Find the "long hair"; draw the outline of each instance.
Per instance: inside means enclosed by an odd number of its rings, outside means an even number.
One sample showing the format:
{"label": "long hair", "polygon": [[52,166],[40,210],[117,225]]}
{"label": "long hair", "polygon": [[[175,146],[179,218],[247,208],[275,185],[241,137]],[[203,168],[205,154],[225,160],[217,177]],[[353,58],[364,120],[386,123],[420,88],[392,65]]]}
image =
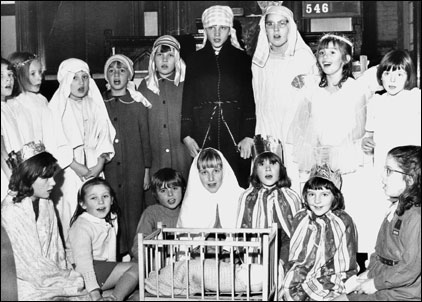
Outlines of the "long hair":
{"label": "long hair", "polygon": [[171,186],[177,186],[182,188],[182,199],[186,189],[186,181],[181,173],[171,168],[162,168],[152,175],[151,180],[151,190],[153,195],[157,200],[157,194],[158,190],[164,186],[170,187]]}
{"label": "long hair", "polygon": [[417,82],[416,79],[416,73],[414,65],[411,57],[406,51],[402,50],[392,50],[385,55],[382,59],[377,69],[377,79],[379,84],[383,86],[382,79],[382,74],[386,71],[393,71],[401,69],[407,73],[407,79],[404,88],[406,90],[410,90],[416,87]]}
{"label": "long hair", "polygon": [[82,206],[85,202],[85,198],[87,190],[90,186],[101,185],[107,187],[113,200],[110,208],[110,212],[106,215],[105,220],[113,227],[112,221],[116,218],[112,218],[111,214],[119,215],[120,211],[116,199],[116,195],[114,191],[108,182],[104,179],[100,177],[96,177],[91,179],[90,179],[84,183],[78,192],[78,202],[77,207],[74,214],[71,219],[70,226],[74,223],[81,214],[86,211]]}
{"label": "long hair", "polygon": [[305,184],[302,192],[302,196],[306,206],[310,211],[309,205],[307,199],[307,191],[310,189],[315,190],[319,190],[326,189],[331,191],[334,197],[333,204],[332,202],[331,209],[333,211],[340,210],[344,210],[345,206],[344,197],[341,191],[335,186],[333,182],[321,177],[311,177]]}
{"label": "long hair", "polygon": [[5,65],[7,66],[7,70],[9,70],[13,72],[13,77],[14,81],[11,95],[6,97],[6,101],[8,99],[10,99],[18,95],[19,93],[19,87],[18,82],[16,76],[16,72],[11,62],[6,59],[2,57],[1,60],[1,64]]}
{"label": "long hair", "polygon": [[276,183],[277,188],[287,187],[291,187],[291,181],[287,174],[287,171],[281,160],[279,156],[272,152],[264,152],[259,154],[254,161],[252,173],[250,177],[250,182],[254,188],[261,188],[262,184],[258,176],[257,170],[259,165],[262,164],[267,159],[271,164],[278,163],[280,167],[279,174],[279,179]]}
{"label": "long hair", "polygon": [[32,186],[38,177],[45,179],[53,177],[56,172],[59,168],[57,161],[50,153],[46,152],[42,152],[26,160],[13,169],[11,177],[9,184],[9,189],[18,193],[13,199],[14,203],[21,202],[24,198],[32,196],[34,192]]}
{"label": "long hair", "polygon": [[28,88],[31,84],[29,78],[29,69],[31,64],[34,60],[38,60],[37,55],[26,52],[14,52],[9,56],[9,60],[15,68],[17,78],[19,86],[19,92],[27,92]]}
{"label": "long hair", "polygon": [[[329,44],[331,43],[339,49],[342,56],[342,61],[345,62],[347,61],[347,56],[348,54],[351,58],[348,63],[344,63],[342,70],[342,77],[337,85],[340,89],[343,83],[350,77],[354,78],[353,77],[352,72],[352,48],[349,44],[333,35],[329,35],[322,39],[319,43],[317,49],[316,56],[318,56],[321,49],[322,50],[328,48]],[[317,59],[317,63],[321,77],[321,80],[318,87],[327,87],[328,85],[327,77]]]}
{"label": "long hair", "polygon": [[390,150],[387,156],[393,157],[400,169],[402,169],[405,174],[403,176],[406,183],[406,188],[398,198],[399,202],[396,212],[397,216],[402,216],[405,212],[414,206],[419,208],[421,205],[421,147],[409,145],[407,146],[402,146],[396,147]]}

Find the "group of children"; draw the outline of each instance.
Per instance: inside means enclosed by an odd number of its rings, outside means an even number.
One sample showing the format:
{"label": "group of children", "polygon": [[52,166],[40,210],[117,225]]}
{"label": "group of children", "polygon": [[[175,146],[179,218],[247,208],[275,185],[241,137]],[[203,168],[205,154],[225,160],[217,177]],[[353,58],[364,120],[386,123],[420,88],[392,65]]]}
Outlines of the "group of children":
{"label": "group of children", "polygon": [[[57,76],[59,87],[49,103],[39,92],[42,78],[42,66],[39,57],[26,53],[16,53],[1,63],[2,193],[2,224],[10,237],[15,255],[20,299],[27,300],[56,298],[122,300],[128,297],[138,285],[137,256],[137,233],[150,234],[161,221],[168,227],[211,228],[263,228],[277,222],[279,233],[279,255],[285,276],[279,295],[280,300],[330,300],[334,299],[369,300],[420,300],[420,156],[420,90],[416,88],[415,71],[409,55],[403,51],[390,51],[380,64],[355,81],[351,75],[352,44],[347,38],[330,34],[321,38],[316,55],[319,74],[292,79],[292,99],[303,98],[294,110],[287,105],[290,125],[272,132],[264,122],[271,105],[257,104],[257,134],[272,136],[282,140],[286,157],[267,151],[255,155],[247,190],[239,186],[239,177],[224,154],[215,148],[200,148],[183,128],[180,116],[209,105],[218,112],[218,123],[225,122],[221,104],[225,101],[235,108],[238,101],[218,99],[219,105],[204,103],[181,111],[186,67],[180,56],[180,44],[174,37],[166,35],[155,40],[150,58],[149,73],[137,90],[131,80],[134,76],[133,61],[121,54],[111,56],[103,67],[108,90],[101,95],[86,63],[76,58],[67,59],[60,64]],[[266,99],[257,92],[265,83],[259,82],[275,71],[259,70],[272,62],[284,64],[284,52],[291,56],[296,52],[306,57],[306,48],[295,27],[291,12],[287,8],[271,7],[263,15],[261,25],[268,39],[261,38],[254,59],[254,98]],[[391,203],[388,214],[383,221],[367,271],[357,277],[358,236],[363,232],[361,225],[355,223],[368,199],[360,189],[366,180],[361,151],[374,155],[375,167],[383,186],[370,181],[371,190],[383,189]],[[218,60],[224,58],[227,45],[219,39],[222,31],[228,40],[232,31],[228,10],[218,7],[206,13],[203,21],[209,25],[208,38],[217,59],[219,84],[222,76]],[[238,147],[243,157],[250,142],[247,134]],[[136,262],[115,262],[128,251]],[[381,84],[386,92],[367,101]],[[238,41],[232,36],[230,52],[237,52]],[[191,94],[195,80],[190,73],[189,89]],[[111,295],[103,296],[101,292],[114,287]],[[307,65],[294,75],[309,71]],[[303,186],[292,186],[299,178]],[[289,46],[288,40],[301,42]],[[151,196],[143,195],[150,188]],[[284,36],[286,45],[279,40]]]}

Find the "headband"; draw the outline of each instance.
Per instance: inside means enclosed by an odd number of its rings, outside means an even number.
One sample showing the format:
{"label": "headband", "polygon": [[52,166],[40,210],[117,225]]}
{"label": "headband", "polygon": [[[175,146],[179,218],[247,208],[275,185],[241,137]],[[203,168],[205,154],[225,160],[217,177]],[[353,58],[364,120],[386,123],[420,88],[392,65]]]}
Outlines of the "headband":
{"label": "headband", "polygon": [[322,38],[321,36],[320,42],[320,44],[323,40],[331,38],[332,39],[339,40],[349,45],[352,49],[352,53],[353,53],[354,47],[352,42],[348,39],[346,37],[333,34],[325,34]]}

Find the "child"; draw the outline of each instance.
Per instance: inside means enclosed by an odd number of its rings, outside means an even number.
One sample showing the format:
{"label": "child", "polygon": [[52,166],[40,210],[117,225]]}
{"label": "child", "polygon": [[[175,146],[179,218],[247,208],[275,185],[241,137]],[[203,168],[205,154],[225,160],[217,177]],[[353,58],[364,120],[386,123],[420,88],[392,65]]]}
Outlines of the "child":
{"label": "child", "polygon": [[12,171],[7,165],[6,162],[9,153],[14,150],[19,151],[23,144],[23,140],[19,130],[18,123],[10,107],[7,103],[8,100],[14,98],[17,94],[18,85],[15,82],[15,74],[12,65],[8,60],[1,58],[1,199],[2,201],[6,196],[8,188],[8,185]]}
{"label": "child", "polygon": [[362,141],[362,148],[365,153],[374,153],[374,166],[378,174],[381,175],[384,167],[384,162],[388,151],[393,147],[408,144],[421,145],[421,132],[420,128],[421,114],[421,91],[416,86],[416,72],[411,58],[407,52],[400,50],[393,50],[386,54],[383,58],[377,70],[377,78],[379,83],[383,86],[386,91],[383,95],[375,95],[369,102],[365,137]]}
{"label": "child", "polygon": [[259,154],[255,159],[251,176],[251,185],[242,195],[240,201],[240,208],[237,220],[237,227],[246,228],[265,228],[270,227],[273,222],[277,223],[279,230],[279,242],[281,243],[279,253],[283,263],[287,263],[290,238],[292,234],[292,220],[297,211],[302,208],[302,202],[300,196],[290,188],[291,183],[286,170],[279,156],[272,152],[266,152]]}
{"label": "child", "polygon": [[1,222],[9,237],[12,244],[16,268],[19,301],[64,300],[72,298],[88,299],[87,294],[82,291],[84,285],[82,276],[77,272],[71,270],[66,262],[65,253],[59,231],[53,202],[49,199],[50,193],[55,184],[53,177],[59,168],[56,160],[50,153],[46,152],[43,143],[30,142],[17,152],[12,152],[8,162],[13,172],[9,185],[10,192],[2,202],[1,215]]}
{"label": "child", "polygon": [[[291,126],[290,137],[294,145],[294,155],[299,167],[301,181],[307,181],[312,166],[326,164],[332,169],[341,173],[343,181],[342,193],[345,197],[347,210],[352,217],[358,229],[359,237],[359,252],[371,254],[376,236],[376,230],[368,225],[368,220],[372,223],[382,221],[382,214],[378,209],[382,207],[380,200],[374,196],[379,193],[373,190],[372,182],[373,176],[371,170],[364,166],[364,154],[360,148],[361,140],[364,134],[366,115],[366,106],[368,97],[380,87],[376,80],[376,68],[371,68],[356,80],[352,76],[353,43],[345,37],[332,34],[328,34],[321,37],[318,46],[316,55],[320,74],[319,83],[305,85],[304,95],[305,99],[298,109],[296,117]],[[379,204],[374,203],[369,206],[361,194],[357,187],[368,194],[370,199],[375,199]],[[362,208],[368,209],[362,213]]]}
{"label": "child", "polygon": [[83,61],[75,58],[69,58],[60,64],[57,76],[60,85],[54,94],[49,104],[52,111],[56,128],[62,130],[66,139],[66,145],[72,159],[69,165],[63,166],[62,179],[60,198],[57,202],[57,207],[60,217],[64,240],[66,240],[71,218],[77,206],[77,193],[84,179],[97,176],[102,172],[105,162],[110,160],[114,155],[113,141],[115,136],[115,130],[110,121],[100,92],[95,82],[90,76],[89,66]]}
{"label": "child", "polygon": [[383,222],[379,231],[374,254],[371,255],[368,270],[357,278],[361,283],[356,290],[359,294],[353,293],[348,295],[349,299],[353,301],[421,301],[421,154],[421,146],[400,146],[390,150],[386,158],[383,178],[384,192],[390,198],[391,204],[390,210]]}
{"label": "child", "polygon": [[105,298],[109,301],[122,301],[131,294],[138,284],[139,280],[138,268],[136,263],[130,262],[116,262],[116,248],[117,222],[118,206],[116,202],[114,193],[108,182],[99,177],[95,177],[84,183],[78,193],[78,206],[72,218],[67,245],[70,249],[69,260],[74,266],[76,270],[81,273],[84,278],[86,288],[92,300],[95,301],[103,298],[101,292],[114,287],[112,295]]}
{"label": "child", "polygon": [[113,159],[105,165],[104,172],[106,178],[115,190],[121,210],[120,230],[118,248],[121,256],[129,252],[131,242],[136,233],[136,226],[146,206],[144,191],[148,189],[150,184],[150,171],[152,156],[148,126],[148,114],[147,110],[151,105],[140,92],[135,91],[135,85],[131,80],[134,74],[133,63],[129,58],[121,54],[117,54],[110,57],[105,64],[104,69],[105,78],[108,83],[109,90],[103,94],[104,102],[113,125],[116,130],[116,136],[114,143],[115,155]]}
{"label": "child", "polygon": [[186,192],[181,208],[177,224],[177,227],[190,228],[234,228],[236,224],[237,211],[238,207],[238,200],[243,190],[239,185],[231,167],[221,152],[212,148],[205,148],[195,157],[191,166],[189,176]]}
{"label": "child", "polygon": [[294,18],[293,12],[283,5],[277,5],[272,1],[259,1],[260,5],[265,2],[269,4],[265,9],[259,23],[259,32],[257,44],[252,60],[253,88],[256,107],[256,127],[255,134],[280,140],[283,144],[285,157],[283,162],[289,172],[289,176],[292,182],[292,188],[299,193],[299,179],[297,165],[293,163],[291,151],[292,146],[285,144],[289,128],[297,108],[297,91],[291,84],[292,80],[299,74],[310,73],[316,66],[316,61],[311,49],[303,40],[298,30]]}
{"label": "child", "polygon": [[293,225],[293,234],[290,241],[289,267],[284,280],[284,288],[281,294],[286,301],[327,301],[335,298],[345,293],[345,282],[348,278],[357,273],[356,255],[357,251],[357,232],[352,219],[344,210],[344,200],[341,190],[341,176],[338,172],[334,172],[326,165],[314,167],[309,179],[305,184],[303,191],[303,197],[307,208],[298,212],[294,218]]}
{"label": "child", "polygon": [[204,29],[204,39],[201,48],[190,57],[187,63],[186,77],[183,94],[182,113],[181,137],[191,156],[195,157],[202,148],[209,147],[216,148],[222,152],[233,170],[241,187],[247,188],[250,169],[250,160],[256,121],[252,84],[251,59],[243,50],[239,44],[233,24],[233,13],[231,7],[216,5],[208,8],[202,13],[202,21]]}
{"label": "child", "polygon": [[178,217],[180,211],[180,207],[186,187],[186,182],[181,173],[171,168],[163,168],[154,173],[151,180],[151,190],[158,204],[150,205],[143,213],[138,225],[134,239],[131,251],[134,258],[138,259],[138,234],[142,232],[145,236],[150,234],[157,229],[157,223],[160,222],[165,226],[171,228],[176,227]]}
{"label": "child", "polygon": [[[184,62],[180,55],[180,44],[175,38],[169,35],[165,35],[160,37],[154,42],[149,63],[149,73],[145,80],[141,82],[138,89],[152,104],[148,115],[148,119],[150,134],[150,142],[153,156],[151,168],[152,174],[164,167],[169,167],[181,172],[184,178],[188,180],[188,174],[192,159],[185,145],[181,142],[180,138],[182,99],[186,67]],[[151,203],[153,198],[151,194],[147,194],[147,198],[149,197]]]}

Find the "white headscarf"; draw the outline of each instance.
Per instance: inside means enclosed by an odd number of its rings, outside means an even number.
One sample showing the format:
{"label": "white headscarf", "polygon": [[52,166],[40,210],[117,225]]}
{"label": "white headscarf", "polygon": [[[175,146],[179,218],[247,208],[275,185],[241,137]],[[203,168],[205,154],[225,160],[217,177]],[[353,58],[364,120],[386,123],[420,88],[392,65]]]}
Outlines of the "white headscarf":
{"label": "white headscarf", "polygon": [[159,87],[157,74],[155,62],[155,56],[157,52],[161,45],[165,45],[169,46],[174,53],[175,57],[175,76],[173,81],[175,86],[178,86],[180,82],[183,82],[185,78],[186,64],[180,56],[180,44],[173,36],[167,35],[163,35],[154,42],[152,51],[150,56],[148,72],[148,76],[145,78],[148,89],[149,89],[156,94],[159,95]]}
{"label": "white headscarf", "polygon": [[152,105],[140,92],[136,90],[135,84],[131,79],[133,78],[134,74],[133,61],[125,55],[121,54],[117,54],[110,57],[106,62],[104,66],[104,77],[107,82],[106,86],[109,91],[110,88],[109,80],[107,76],[107,71],[110,65],[114,62],[119,62],[125,65],[130,73],[129,80],[127,84],[127,89],[133,99],[137,102],[140,102],[146,107],[151,109]]}
{"label": "white headscarf", "polygon": [[194,159],[190,169],[189,178],[186,191],[177,223],[177,227],[190,228],[213,228],[216,221],[216,211],[218,207],[220,221],[222,228],[234,228],[236,224],[239,199],[243,190],[239,185],[235,175],[231,167],[228,162],[220,151],[213,149],[218,153],[221,158],[223,166],[223,177],[221,186],[215,194],[210,192],[202,185],[199,175],[199,171],[197,167],[197,163],[200,152]]}
{"label": "white headscarf", "polygon": [[206,28],[213,26],[226,26],[230,27],[230,34],[231,44],[238,49],[243,50],[238,41],[236,35],[236,31],[233,27],[233,22],[234,16],[232,11],[229,6],[222,6],[216,5],[210,7],[203,12],[202,16],[202,20],[204,31],[204,37],[202,45],[199,49],[201,49],[205,46],[207,39]]}
{"label": "white headscarf", "polygon": [[288,19],[288,23],[289,31],[287,40],[288,46],[285,55],[288,56],[293,56],[298,49],[307,49],[313,57],[313,54],[309,46],[305,43],[297,29],[297,26],[294,20],[292,11],[286,7],[282,6],[269,6],[266,10],[262,16],[259,23],[260,29],[256,49],[253,58],[252,62],[260,67],[264,67],[268,59],[270,51],[270,44],[267,37],[265,27],[265,20],[267,15],[271,14],[275,14],[280,15]]}
{"label": "white headscarf", "polygon": [[111,141],[114,139],[116,132],[110,120],[101,94],[95,82],[90,75],[90,71],[88,65],[82,60],[74,58],[64,60],[60,65],[57,76],[57,79],[60,85],[54,94],[49,104],[55,118],[59,119],[60,123],[66,123],[68,129],[75,129],[75,131],[65,131],[65,133],[68,137],[69,142],[73,148],[80,146],[84,144],[83,134],[79,133],[77,124],[74,114],[64,114],[72,109],[68,104],[71,91],[71,84],[76,73],[82,71],[86,72],[89,76],[89,90],[87,96],[83,97],[93,101],[98,109],[98,114],[109,122],[106,124],[108,124]]}

